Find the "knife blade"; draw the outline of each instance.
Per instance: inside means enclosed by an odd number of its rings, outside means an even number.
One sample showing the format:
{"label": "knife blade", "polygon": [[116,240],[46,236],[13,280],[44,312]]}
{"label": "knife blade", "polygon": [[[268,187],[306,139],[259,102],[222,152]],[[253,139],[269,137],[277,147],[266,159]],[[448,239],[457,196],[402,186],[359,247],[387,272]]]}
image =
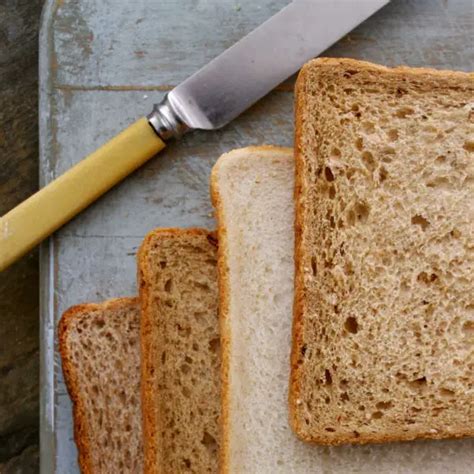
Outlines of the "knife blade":
{"label": "knife blade", "polygon": [[165,147],[167,141],[195,129],[213,130],[224,126],[296,71],[308,60],[316,56],[386,4],[390,0],[295,0],[279,12],[175,88],[152,111],[146,118],[142,118],[25,201],[0,218],[0,272],[43,240]]}
{"label": "knife blade", "polygon": [[191,129],[217,129],[227,124],[263,96],[294,73],[308,60],[318,55],[390,1],[388,0],[294,0],[294,1],[172,90],[168,95],[167,102],[176,115],[181,127],[180,132]]}

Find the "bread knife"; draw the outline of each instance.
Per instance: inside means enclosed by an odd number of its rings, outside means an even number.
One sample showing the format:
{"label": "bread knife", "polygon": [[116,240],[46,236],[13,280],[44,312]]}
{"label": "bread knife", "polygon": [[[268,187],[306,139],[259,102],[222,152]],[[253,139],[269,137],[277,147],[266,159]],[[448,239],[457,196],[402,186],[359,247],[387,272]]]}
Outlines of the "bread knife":
{"label": "bread knife", "polygon": [[7,267],[80,212],[116,184],[164,148],[167,142],[195,129],[214,130],[224,126],[294,73],[308,60],[318,55],[390,1],[388,0],[295,0],[168,93],[160,104],[155,105],[149,116],[140,119],[69,170],[0,218],[0,271]]}

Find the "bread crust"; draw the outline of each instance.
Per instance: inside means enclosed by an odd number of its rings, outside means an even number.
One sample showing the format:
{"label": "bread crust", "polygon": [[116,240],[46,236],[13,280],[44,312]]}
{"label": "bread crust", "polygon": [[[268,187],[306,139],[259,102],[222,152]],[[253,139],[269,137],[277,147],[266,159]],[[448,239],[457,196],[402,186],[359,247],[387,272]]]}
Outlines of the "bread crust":
{"label": "bread crust", "polygon": [[219,457],[220,474],[229,474],[230,454],[230,442],[229,438],[230,428],[229,412],[230,408],[230,385],[229,374],[230,346],[231,336],[229,320],[230,294],[229,271],[226,256],[228,252],[228,243],[227,230],[223,223],[225,222],[225,214],[224,207],[221,197],[219,183],[219,176],[220,168],[227,158],[235,154],[244,152],[253,153],[257,152],[290,151],[292,148],[270,145],[263,145],[259,146],[251,146],[234,150],[224,154],[218,159],[211,172],[210,185],[211,202],[215,210],[217,225],[217,234],[219,243],[218,250],[218,266],[219,312],[221,343],[221,440],[221,447]]}
{"label": "bread crust", "polygon": [[304,96],[303,92],[307,68],[304,66],[298,75],[295,87],[295,132],[294,147],[295,169],[295,186],[294,190],[295,208],[295,247],[294,251],[295,261],[295,289],[293,311],[292,336],[292,346],[290,356],[290,374],[288,398],[289,408],[289,421],[292,428],[295,433],[299,438],[304,440],[301,436],[301,430],[297,423],[297,419],[295,411],[296,407],[296,401],[299,397],[298,385],[296,378],[296,373],[298,358],[298,353],[300,349],[302,336],[300,328],[303,311],[304,285],[303,284],[302,273],[298,272],[298,262],[301,261],[301,237],[302,217],[304,213],[304,203],[299,201],[302,185],[302,173],[297,170],[301,168],[301,139],[302,117],[301,111],[304,104]]}
{"label": "bread crust", "polygon": [[159,228],[149,232],[143,241],[137,254],[137,278],[140,298],[141,312],[140,337],[141,351],[141,384],[142,418],[144,445],[144,473],[155,474],[162,472],[157,462],[159,451],[157,440],[159,430],[156,421],[160,418],[153,395],[155,391],[154,380],[151,375],[154,370],[154,355],[151,340],[148,336],[153,331],[153,322],[149,305],[150,288],[147,282],[151,279],[147,278],[151,273],[146,256],[150,246],[161,240],[165,240],[170,237],[183,236],[205,236],[213,245],[217,245],[216,233],[203,228],[190,228],[186,229],[172,228]]}
{"label": "bread crust", "polygon": [[219,471],[223,474],[228,472],[229,460],[229,397],[227,388],[229,383],[229,367],[230,337],[228,325],[229,297],[229,291],[228,268],[223,258],[228,247],[226,229],[222,225],[220,216],[223,215],[223,207],[219,192],[218,180],[217,176],[219,167],[220,158],[212,169],[210,181],[210,190],[212,204],[215,208],[216,218],[218,223],[217,230],[218,239],[220,244],[218,248],[218,261],[217,265],[218,273],[219,307],[219,318],[221,345],[221,414],[220,423],[221,445],[219,453]]}
{"label": "bread crust", "polygon": [[298,360],[303,341],[302,329],[305,310],[305,288],[301,264],[304,252],[302,238],[302,230],[305,218],[305,203],[302,197],[302,192],[304,176],[304,158],[302,150],[304,113],[306,99],[305,88],[308,72],[318,68],[322,70],[351,70],[383,73],[382,77],[395,81],[415,81],[428,83],[430,88],[440,84],[444,87],[473,87],[474,73],[402,66],[391,68],[363,61],[346,58],[318,58],[307,63],[301,70],[296,81],[295,94],[295,133],[294,137],[295,169],[295,288],[292,339],[289,404],[290,423],[295,434],[303,441],[316,444],[331,446],[346,444],[356,444],[379,443],[425,439],[463,438],[474,436],[474,430],[467,427],[465,432],[451,433],[442,432],[432,433],[427,430],[419,433],[408,433],[402,432],[371,436],[365,435],[359,438],[349,437],[341,437],[337,439],[329,439],[323,436],[306,436],[296,414],[297,401],[300,397],[300,392],[298,368]]}
{"label": "bread crust", "polygon": [[80,469],[83,474],[93,474],[94,472],[91,453],[92,449],[89,428],[85,414],[85,410],[80,390],[78,386],[78,375],[72,362],[67,339],[73,324],[77,318],[84,315],[98,310],[102,311],[134,306],[138,304],[138,297],[123,297],[108,300],[101,303],[88,303],[76,305],[71,307],[63,313],[58,326],[58,332],[59,350],[62,361],[62,366],[65,383],[73,405],[74,437],[78,450],[78,458]]}

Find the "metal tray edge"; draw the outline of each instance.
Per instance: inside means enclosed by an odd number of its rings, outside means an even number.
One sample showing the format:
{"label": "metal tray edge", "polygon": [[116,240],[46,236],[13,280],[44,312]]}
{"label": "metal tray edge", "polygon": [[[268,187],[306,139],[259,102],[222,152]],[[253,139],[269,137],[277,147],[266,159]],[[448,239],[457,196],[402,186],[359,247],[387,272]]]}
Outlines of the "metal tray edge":
{"label": "metal tray edge", "polygon": [[[56,450],[53,425],[55,416],[54,397],[54,347],[55,343],[54,298],[54,268],[53,237],[41,244],[40,251],[40,310],[39,314],[40,320],[40,472],[44,474],[54,473],[56,464],[55,460]],[[39,38],[39,108],[38,112],[39,120],[39,182],[40,188],[51,180],[51,174],[48,168],[48,158],[52,152],[51,131],[51,121],[50,116],[54,70],[52,66],[54,58],[53,32],[52,27],[55,14],[62,0],[46,0],[41,14]]]}

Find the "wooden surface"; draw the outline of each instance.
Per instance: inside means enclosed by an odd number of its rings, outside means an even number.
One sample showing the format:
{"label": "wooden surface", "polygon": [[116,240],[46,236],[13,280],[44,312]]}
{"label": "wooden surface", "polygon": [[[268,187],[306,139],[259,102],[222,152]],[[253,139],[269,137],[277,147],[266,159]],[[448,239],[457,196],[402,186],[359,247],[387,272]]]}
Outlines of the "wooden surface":
{"label": "wooden surface", "polygon": [[[285,5],[286,0],[239,0],[164,0],[153,2],[142,0],[48,0],[43,24],[41,49],[41,173],[43,182],[48,182],[138,117],[146,113],[170,89]],[[208,180],[211,167],[221,153],[240,146],[267,143],[291,146],[293,131],[293,97],[291,81],[273,92],[228,126],[218,132],[197,132],[172,145],[56,234],[42,250],[42,383],[46,388],[42,395],[42,472],[76,472],[76,453],[72,439],[70,402],[64,386],[54,337],[55,323],[63,311],[72,304],[135,294],[135,253],[144,235],[156,226],[214,226],[209,199]],[[396,0],[330,49],[328,55],[357,57],[390,65],[401,64],[472,70],[474,61],[472,38],[472,4],[470,0]],[[464,472],[472,462],[473,441],[446,442],[332,449],[315,447],[315,456],[319,456],[326,472],[413,472],[414,464],[427,467],[422,472]]]}
{"label": "wooden surface", "polygon": [[[34,251],[4,272],[0,272],[0,474],[33,473],[38,471],[39,418],[39,373],[38,252]],[[38,188],[38,145],[37,118],[38,96],[37,92],[38,30],[42,0],[8,0],[0,3],[0,216],[5,213]]]}

